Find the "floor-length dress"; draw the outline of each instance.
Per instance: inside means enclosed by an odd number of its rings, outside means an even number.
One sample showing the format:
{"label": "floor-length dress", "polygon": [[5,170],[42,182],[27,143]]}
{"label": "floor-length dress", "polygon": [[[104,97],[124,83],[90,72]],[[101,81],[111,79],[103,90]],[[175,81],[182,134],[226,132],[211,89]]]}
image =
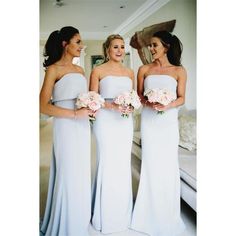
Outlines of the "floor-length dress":
{"label": "floor-length dress", "polygon": [[[132,208],[132,191],[131,168],[131,153],[133,130],[132,114],[127,118],[122,117],[120,112],[105,109],[101,109],[97,114],[93,129],[96,138],[97,148],[97,170],[93,192],[93,211],[92,224],[96,230],[100,231],[105,234],[124,231],[127,230],[130,225]],[[107,76],[100,81],[99,89],[101,96],[108,101],[111,101],[122,92],[129,91],[132,89],[132,80],[126,76]]]}
{"label": "floor-length dress", "polygon": [[[88,229],[91,213],[91,192],[90,169],[90,127],[88,118],[60,118],[54,117],[53,124],[53,153],[50,170],[50,175],[47,199],[46,207],[43,222],[41,226],[41,235],[52,236],[88,236]],[[68,73],[55,83],[53,94],[53,102],[55,106],[72,109],[75,109],[75,99],[79,93],[87,92],[87,81],[83,75],[79,73]]]}
{"label": "floor-length dress", "polygon": [[[132,223],[131,228],[137,231],[144,232],[151,236],[172,236],[179,235],[184,229],[184,225],[180,215],[180,177],[178,163],[178,144],[179,140],[178,121],[178,109],[176,108],[169,109],[162,114],[157,114],[157,112],[148,107],[144,107],[141,116],[141,129],[142,151],[142,161],[139,187],[132,217]],[[144,81],[144,89],[161,88],[167,88],[176,94],[177,82],[173,77],[168,75],[148,75]]]}

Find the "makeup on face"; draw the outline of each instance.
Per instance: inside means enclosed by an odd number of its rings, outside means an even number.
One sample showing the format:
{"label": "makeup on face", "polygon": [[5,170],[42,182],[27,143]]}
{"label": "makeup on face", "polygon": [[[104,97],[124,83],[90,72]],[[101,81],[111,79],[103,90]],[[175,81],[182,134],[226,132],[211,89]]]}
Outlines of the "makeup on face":
{"label": "makeup on face", "polygon": [[156,37],[153,37],[151,40],[151,42],[149,46],[149,49],[151,53],[154,60],[157,59],[158,59],[163,56],[166,52],[166,48],[163,45],[160,39]]}
{"label": "makeup on face", "polygon": [[114,39],[111,43],[109,50],[108,49],[110,59],[112,59],[116,61],[120,61],[123,60],[123,59],[125,55],[125,48],[124,41],[120,39]]}
{"label": "makeup on face", "polygon": [[83,44],[81,38],[79,34],[76,34],[70,41],[70,43],[68,45],[67,51],[73,55],[73,56],[78,57],[79,57],[81,52],[83,48]]}

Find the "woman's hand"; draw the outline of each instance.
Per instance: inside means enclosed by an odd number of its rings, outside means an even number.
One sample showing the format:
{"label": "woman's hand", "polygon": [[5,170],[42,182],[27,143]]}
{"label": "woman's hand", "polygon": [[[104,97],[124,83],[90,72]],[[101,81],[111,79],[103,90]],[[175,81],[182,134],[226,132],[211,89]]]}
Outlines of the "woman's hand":
{"label": "woman's hand", "polygon": [[114,103],[115,102],[109,103],[111,102],[106,102],[105,104],[105,108],[111,110],[120,111],[120,106],[119,105]]}
{"label": "woman's hand", "polygon": [[130,106],[124,106],[113,103],[111,103],[111,109],[114,110],[115,110],[121,113],[125,114],[129,114],[133,112],[135,110]]}
{"label": "woman's hand", "polygon": [[127,114],[128,115],[134,111],[133,107],[129,106],[119,106],[119,111],[123,114]]}
{"label": "woman's hand", "polygon": [[106,104],[106,108],[112,110],[119,112],[123,114],[127,114],[128,115],[134,111],[134,109],[130,106],[124,106],[116,104],[113,102],[112,103],[108,103]]}
{"label": "woman's hand", "polygon": [[97,109],[97,111],[89,110],[92,112],[89,113],[89,117],[91,121],[95,121],[96,119],[96,115],[98,111]]}
{"label": "woman's hand", "polygon": [[96,113],[96,111],[94,111],[88,108],[82,108],[78,109],[74,111],[75,115],[75,118],[86,118],[90,116],[95,117]]}
{"label": "woman's hand", "polygon": [[157,111],[165,111],[171,108],[171,104],[165,105],[163,105],[159,103],[153,103],[152,106],[153,109]]}

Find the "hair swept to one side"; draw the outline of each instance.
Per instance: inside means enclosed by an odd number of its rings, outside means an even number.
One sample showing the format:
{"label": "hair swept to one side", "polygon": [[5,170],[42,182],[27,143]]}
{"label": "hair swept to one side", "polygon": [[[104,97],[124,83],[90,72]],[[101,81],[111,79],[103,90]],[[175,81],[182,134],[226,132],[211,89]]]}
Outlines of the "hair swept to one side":
{"label": "hair swept to one side", "polygon": [[174,35],[167,31],[158,31],[153,34],[153,37],[156,37],[160,39],[164,47],[168,49],[167,54],[168,59],[170,63],[174,65],[179,66],[181,65],[181,58],[183,47],[181,42],[178,38],[178,37]]}

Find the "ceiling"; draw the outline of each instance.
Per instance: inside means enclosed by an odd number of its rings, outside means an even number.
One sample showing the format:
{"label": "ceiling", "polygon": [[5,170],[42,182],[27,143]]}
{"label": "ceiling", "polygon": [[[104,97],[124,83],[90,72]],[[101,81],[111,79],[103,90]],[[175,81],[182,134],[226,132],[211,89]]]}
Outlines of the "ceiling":
{"label": "ceiling", "polygon": [[[110,33],[118,33],[123,34],[127,32],[130,27],[134,27],[156,10],[168,2],[170,0],[40,0],[40,39],[43,40],[47,38],[52,31],[58,30],[64,26],[69,25],[73,26],[79,29],[84,39],[105,39]],[[56,6],[56,2],[62,3],[62,6]]]}

